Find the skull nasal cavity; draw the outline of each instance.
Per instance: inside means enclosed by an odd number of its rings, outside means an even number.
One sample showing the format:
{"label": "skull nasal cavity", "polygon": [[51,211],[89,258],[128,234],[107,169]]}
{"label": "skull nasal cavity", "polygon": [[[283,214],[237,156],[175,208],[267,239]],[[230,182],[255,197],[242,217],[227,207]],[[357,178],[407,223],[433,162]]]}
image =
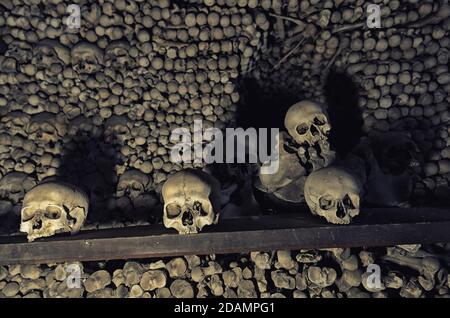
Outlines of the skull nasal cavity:
{"label": "skull nasal cavity", "polygon": [[311,133],[311,134],[315,136],[320,134],[319,130],[313,125],[312,125],[310,129]]}
{"label": "skull nasal cavity", "polygon": [[38,219],[34,221],[33,224],[33,230],[37,230],[42,228],[42,220],[40,219]]}
{"label": "skull nasal cavity", "polygon": [[176,204],[168,204],[166,208],[167,215],[169,218],[173,218],[179,216],[181,213],[181,207]]}
{"label": "skull nasal cavity", "polygon": [[345,217],[346,213],[346,211],[343,203],[339,202],[337,206],[337,210],[336,215],[338,218],[342,218]]}
{"label": "skull nasal cavity", "polygon": [[188,211],[187,211],[183,214],[182,221],[183,225],[186,226],[193,225],[193,218],[192,214]]}

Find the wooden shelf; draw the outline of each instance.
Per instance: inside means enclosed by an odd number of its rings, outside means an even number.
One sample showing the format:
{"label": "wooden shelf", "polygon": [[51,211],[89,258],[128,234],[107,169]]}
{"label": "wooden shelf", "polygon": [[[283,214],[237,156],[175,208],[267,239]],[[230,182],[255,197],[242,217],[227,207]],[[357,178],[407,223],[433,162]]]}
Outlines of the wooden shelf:
{"label": "wooden shelf", "polygon": [[450,208],[410,208],[406,209],[394,208],[383,208],[381,209],[366,209],[351,225],[331,225],[320,219],[307,214],[294,214],[226,219],[221,220],[219,225],[207,227],[204,232],[194,235],[180,235],[159,225],[83,231],[74,236],[60,235],[27,243],[25,236],[0,236],[0,264],[52,263],[70,261],[87,261],[121,259],[132,259],[156,257],[176,256],[194,254],[198,255],[278,250],[283,249],[386,246],[402,244],[450,242]]}

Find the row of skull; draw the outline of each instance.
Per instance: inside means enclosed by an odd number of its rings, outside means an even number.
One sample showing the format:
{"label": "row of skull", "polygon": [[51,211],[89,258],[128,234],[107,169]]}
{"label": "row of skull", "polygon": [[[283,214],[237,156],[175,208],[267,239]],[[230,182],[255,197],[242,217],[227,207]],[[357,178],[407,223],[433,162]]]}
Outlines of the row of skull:
{"label": "row of skull", "polygon": [[[28,241],[33,241],[38,238],[51,236],[60,233],[77,233],[82,227],[86,220],[89,208],[89,198],[84,191],[72,184],[59,181],[48,181],[37,185],[27,185],[29,190],[24,197],[21,213],[21,220],[20,231],[27,233]],[[164,223],[167,227],[177,229],[181,234],[198,233],[204,226],[217,222],[220,210],[219,197],[220,185],[212,176],[199,170],[192,170],[188,169],[175,174],[163,185],[162,194],[165,202],[164,207]],[[131,195],[137,195],[146,191],[145,186],[150,182],[148,177],[140,182],[133,182],[126,185]]]}
{"label": "row of skull", "polygon": [[129,45],[123,41],[112,42],[104,51],[99,48],[94,44],[86,42],[80,42],[70,49],[53,40],[43,40],[34,48],[34,64],[39,68],[45,68],[54,63],[66,65],[72,64],[75,70],[80,73],[89,74],[97,72],[104,64],[110,65],[113,63],[117,63],[121,64],[130,61],[128,58]]}
{"label": "row of skull", "polygon": [[[381,196],[385,196],[386,191],[378,193],[380,178],[397,186],[403,175],[394,179],[383,172],[370,151],[369,159],[372,171],[371,175],[365,175],[365,163],[355,156],[343,163],[336,164],[334,155],[328,143],[328,134],[331,128],[329,119],[324,107],[314,101],[302,101],[292,106],[286,114],[285,124],[287,131],[280,139],[283,144],[280,151],[280,169],[276,174],[268,177],[260,176],[260,186],[269,192],[283,194],[290,198],[302,197],[314,215],[318,215],[335,224],[348,224],[359,212],[361,201],[364,195],[364,183],[372,184],[369,190],[374,191],[372,201],[378,200]],[[186,169],[171,175],[164,184],[161,193],[164,201],[163,212],[163,222],[166,227],[175,229],[182,234],[198,233],[204,226],[217,223],[221,209],[220,198],[221,187],[218,181],[210,175],[200,170]],[[21,231],[28,233],[29,240],[62,232],[77,232],[85,221],[89,205],[88,196],[75,186],[60,182],[46,182],[35,187],[28,191],[23,201]],[[131,182],[125,182],[121,191],[135,197],[147,191],[152,180],[138,171],[136,177],[131,170],[126,175]],[[319,154],[325,161],[318,165],[304,166],[298,151],[302,146],[306,148],[320,146]],[[289,146],[297,152],[290,152],[285,149],[285,141],[289,141]],[[400,203],[384,199],[387,205]],[[384,183],[383,188],[391,189]],[[307,156],[306,161],[313,159]]]}
{"label": "row of skull", "polygon": [[359,215],[360,199],[363,194],[363,188],[360,179],[344,166],[336,164],[336,155],[329,142],[329,135],[332,128],[329,116],[323,104],[309,100],[305,100],[292,105],[286,113],[284,123],[287,133],[282,132],[279,141],[279,169],[276,174],[268,175],[260,174],[255,186],[264,192],[274,196],[279,200],[297,204],[306,203],[312,214],[323,217],[329,222],[337,224],[348,224],[354,216]]}
{"label": "row of skull", "polygon": [[330,119],[324,106],[312,101],[302,101],[290,107],[285,117],[285,127],[288,133],[281,133],[279,140],[279,169],[277,173],[268,175],[260,174],[255,186],[279,200],[295,204],[306,203],[313,214],[321,216],[331,223],[338,224],[349,224],[353,217],[359,214],[361,201],[380,206],[407,206],[412,192],[414,169],[419,166],[419,150],[408,135],[394,132],[366,137],[362,137],[359,143],[351,153],[342,158],[337,158],[330,144],[328,137],[332,128]]}
{"label": "row of skull", "polygon": [[[97,128],[90,119],[83,116],[79,116],[70,121],[68,125],[63,118],[55,114],[47,112],[38,113],[31,116],[21,112],[13,111],[2,118],[1,122],[11,135],[27,136],[27,138],[34,141],[47,143],[52,142],[56,142],[65,136],[66,132],[70,135],[75,135],[79,132],[93,132]],[[131,138],[131,122],[126,115],[119,116],[112,116],[106,120],[103,134],[107,139],[123,141]]]}

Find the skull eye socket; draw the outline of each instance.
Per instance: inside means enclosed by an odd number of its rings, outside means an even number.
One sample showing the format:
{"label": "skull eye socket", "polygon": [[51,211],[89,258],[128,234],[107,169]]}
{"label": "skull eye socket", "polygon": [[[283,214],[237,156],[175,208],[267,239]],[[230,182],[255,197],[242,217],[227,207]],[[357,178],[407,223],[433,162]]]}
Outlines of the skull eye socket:
{"label": "skull eye socket", "polygon": [[326,196],[322,196],[319,200],[319,205],[322,210],[327,210],[331,209],[335,206],[335,202],[334,198],[329,195],[324,195]]}
{"label": "skull eye socket", "polygon": [[193,209],[198,212],[200,216],[207,216],[208,214],[204,209],[202,203],[198,201],[195,201],[193,205]]}
{"label": "skull eye socket", "polygon": [[22,222],[26,222],[31,220],[34,216],[34,213],[32,209],[26,207],[24,208],[23,208],[21,212],[21,216]]}
{"label": "skull eye socket", "polygon": [[307,124],[305,123],[301,123],[303,124],[298,125],[296,128],[297,133],[301,135],[303,135],[307,133],[309,128]]}
{"label": "skull eye socket", "polygon": [[180,206],[176,204],[172,203],[166,206],[166,213],[168,218],[173,218],[178,217],[181,213],[182,211]]}
{"label": "skull eye socket", "polygon": [[61,210],[59,207],[53,206],[48,206],[45,211],[44,214],[45,217],[49,219],[55,220],[60,218],[61,216]]}
{"label": "skull eye socket", "polygon": [[324,116],[320,115],[318,116],[316,116],[313,121],[314,124],[320,126],[325,125],[327,122],[326,118]]}

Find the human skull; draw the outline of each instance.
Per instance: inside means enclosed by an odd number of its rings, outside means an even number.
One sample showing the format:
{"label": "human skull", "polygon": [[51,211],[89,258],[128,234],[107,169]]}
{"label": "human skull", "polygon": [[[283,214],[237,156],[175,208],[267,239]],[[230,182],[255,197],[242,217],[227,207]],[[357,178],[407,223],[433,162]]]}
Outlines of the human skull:
{"label": "human skull", "polygon": [[276,172],[269,174],[259,174],[259,180],[260,182],[255,185],[262,191],[271,193],[287,185],[298,178],[306,174],[305,168],[300,163],[300,161],[296,153],[296,149],[291,146],[290,142],[290,137],[284,132],[280,132],[278,138],[279,148],[278,146],[279,158],[279,164],[278,169]]}
{"label": "human skull", "polygon": [[138,170],[129,170],[120,176],[118,184],[116,193],[117,197],[128,196],[132,199],[136,198],[147,190],[149,185],[151,181],[151,178],[142,172]]}
{"label": "human skull", "polygon": [[71,136],[76,136],[77,134],[82,135],[88,135],[88,134],[93,132],[95,126],[93,122],[92,118],[89,118],[82,115],[79,115],[71,120],[68,126],[68,130],[67,133]]}
{"label": "human skull", "polygon": [[24,197],[26,191],[30,190],[32,188],[36,185],[36,181],[25,173],[21,172],[10,172],[4,176],[0,181],[0,198],[12,200],[11,201],[16,204]]}
{"label": "human skull", "polygon": [[21,213],[21,220],[20,231],[28,234],[27,238],[30,242],[38,238],[51,236],[57,233],[68,232],[73,234],[79,231],[86,219],[88,211],[89,201],[85,193],[81,190],[73,185],[56,181],[42,183],[30,190],[25,196]]}
{"label": "human skull", "polygon": [[59,43],[58,41],[46,39],[41,41],[34,47],[33,52],[33,64],[40,68],[48,68],[52,64],[59,64],[68,65],[70,62],[70,50]]}
{"label": "human skull", "polygon": [[106,120],[105,125],[104,133],[107,141],[109,142],[116,141],[122,142],[126,140],[131,138],[131,134],[130,129],[128,126],[128,117],[124,115],[118,116],[119,115],[114,115]]}
{"label": "human skull", "polygon": [[30,140],[36,141],[40,141],[48,143],[51,142],[56,142],[61,139],[64,135],[65,131],[65,126],[56,115],[48,112],[44,112],[32,116],[30,121],[27,126],[27,134]]}
{"label": "human skull", "polygon": [[297,143],[302,144],[307,144],[311,146],[322,140],[327,140],[329,132],[331,129],[327,112],[322,105],[316,102],[308,100],[304,100],[295,104],[290,107],[285,116],[284,125],[288,132]]}
{"label": "human skull", "polygon": [[114,41],[107,46],[105,50],[105,65],[108,66],[114,65],[115,66],[119,65],[122,66],[135,66],[131,64],[134,59],[129,57],[130,44],[126,41]]}
{"label": "human skull", "polygon": [[331,166],[316,171],[312,173],[307,177],[304,190],[306,202],[310,209],[312,214],[322,216],[329,222],[335,224],[349,224],[353,218],[359,214],[360,203],[360,199],[363,195],[363,188],[360,181],[343,167]]}
{"label": "human skull", "polygon": [[19,65],[22,65],[28,63],[33,57],[33,46],[30,44],[24,41],[14,41],[10,43],[9,42],[8,49],[4,54],[6,56],[13,57],[17,60]]}
{"label": "human skull", "polygon": [[219,196],[220,187],[218,182],[211,176],[199,170],[188,169],[176,173],[168,178],[162,188],[162,194],[164,202],[164,209],[163,219],[164,225],[168,228],[174,228],[181,234],[199,233],[205,225],[217,224],[220,211]]}
{"label": "human skull", "polygon": [[13,111],[2,117],[1,120],[2,124],[4,124],[4,128],[12,135],[20,135],[26,137],[27,135],[26,131],[26,127],[28,124],[30,120],[30,115],[27,114],[19,111]]}
{"label": "human skull", "polygon": [[104,55],[102,50],[93,44],[85,42],[80,42],[72,48],[71,55],[71,61],[74,69],[80,73],[84,73],[89,74],[97,72],[103,64]]}
{"label": "human skull", "polygon": [[12,57],[10,57],[0,56],[0,67],[2,68],[2,72],[5,73],[16,73],[17,71],[17,61]]}

